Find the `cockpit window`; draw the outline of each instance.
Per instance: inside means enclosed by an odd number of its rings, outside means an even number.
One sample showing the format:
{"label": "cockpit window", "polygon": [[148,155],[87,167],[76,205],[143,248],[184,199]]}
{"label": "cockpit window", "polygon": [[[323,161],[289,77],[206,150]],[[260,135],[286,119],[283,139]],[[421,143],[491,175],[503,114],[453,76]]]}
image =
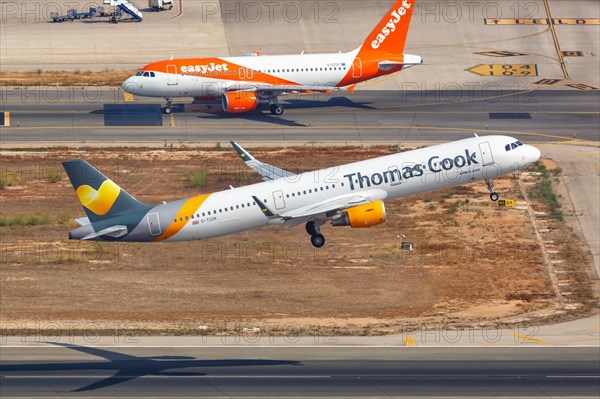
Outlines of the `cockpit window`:
{"label": "cockpit window", "polygon": [[155,73],[154,72],[150,72],[150,77],[155,77]]}
{"label": "cockpit window", "polygon": [[144,72],[140,71],[136,73],[135,76],[141,76],[144,74],[142,73]]}
{"label": "cockpit window", "polygon": [[521,141],[518,141],[505,145],[505,151],[509,151],[513,149],[515,149],[519,147],[524,145]]}
{"label": "cockpit window", "polygon": [[143,76],[145,77],[149,77],[149,73],[148,72],[144,72]]}

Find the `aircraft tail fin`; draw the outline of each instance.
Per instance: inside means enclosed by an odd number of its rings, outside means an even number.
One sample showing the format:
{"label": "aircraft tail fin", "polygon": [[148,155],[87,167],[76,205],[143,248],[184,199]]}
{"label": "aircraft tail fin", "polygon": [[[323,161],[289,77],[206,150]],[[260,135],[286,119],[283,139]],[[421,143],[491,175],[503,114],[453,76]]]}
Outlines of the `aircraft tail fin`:
{"label": "aircraft tail fin", "polygon": [[63,162],[63,166],[91,223],[103,220],[114,216],[142,210],[149,207],[137,200],[92,166],[87,162],[81,159],[75,160]]}
{"label": "aircraft tail fin", "polygon": [[414,8],[415,0],[397,0],[390,10],[386,14],[375,28],[369,35],[361,47],[360,52],[364,55],[372,54],[373,55],[377,54],[377,58],[384,59],[386,55],[399,55],[403,54],[409,27]]}

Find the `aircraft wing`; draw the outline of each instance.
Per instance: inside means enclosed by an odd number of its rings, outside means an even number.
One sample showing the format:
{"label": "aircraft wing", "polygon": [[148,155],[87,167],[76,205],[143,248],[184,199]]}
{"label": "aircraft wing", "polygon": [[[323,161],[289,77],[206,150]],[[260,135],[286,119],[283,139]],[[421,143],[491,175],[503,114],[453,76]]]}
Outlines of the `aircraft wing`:
{"label": "aircraft wing", "polygon": [[262,176],[264,181],[270,181],[285,177],[292,176],[295,174],[262,162],[257,160],[249,153],[241,147],[238,143],[234,141],[230,141],[231,144],[236,151],[240,156],[247,166],[255,171]]}
{"label": "aircraft wing", "polygon": [[342,211],[356,206],[365,204],[379,200],[384,200],[387,196],[387,192],[380,189],[371,189],[335,197],[286,212],[278,214],[267,206],[255,196],[253,198],[268,219],[284,219],[284,226],[291,227],[309,220],[316,219],[326,219],[331,217],[332,212]]}

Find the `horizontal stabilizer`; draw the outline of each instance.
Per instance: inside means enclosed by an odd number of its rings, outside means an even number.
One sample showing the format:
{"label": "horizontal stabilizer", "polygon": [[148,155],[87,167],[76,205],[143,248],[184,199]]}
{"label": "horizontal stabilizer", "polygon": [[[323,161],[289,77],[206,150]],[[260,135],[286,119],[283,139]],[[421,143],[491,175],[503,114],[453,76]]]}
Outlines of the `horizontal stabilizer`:
{"label": "horizontal stabilizer", "polygon": [[113,238],[118,238],[126,234],[127,234],[127,226],[123,225],[115,225],[97,232],[92,233],[81,239],[84,240],[89,240],[101,237],[106,236]]}
{"label": "horizontal stabilizer", "polygon": [[75,219],[75,222],[79,224],[81,226],[85,226],[91,224],[90,219],[86,217],[81,217],[83,218],[79,218]]}

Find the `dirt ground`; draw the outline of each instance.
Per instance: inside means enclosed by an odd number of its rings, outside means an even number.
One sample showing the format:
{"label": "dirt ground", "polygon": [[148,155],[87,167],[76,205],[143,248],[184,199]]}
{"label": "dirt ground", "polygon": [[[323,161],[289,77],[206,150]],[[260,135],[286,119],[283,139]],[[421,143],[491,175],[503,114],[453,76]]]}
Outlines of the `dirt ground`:
{"label": "dirt ground", "polygon": [[107,68],[105,71],[47,71],[40,69],[28,72],[18,72],[8,71],[0,72],[0,86],[42,86],[46,85],[51,86],[58,85],[63,86],[70,85],[77,86],[82,85],[91,86],[113,86],[120,87],[126,79],[136,73],[136,70],[115,71]]}
{"label": "dirt ground", "polygon": [[[272,227],[204,241],[181,243],[131,244],[73,242],[66,239],[69,231],[77,226],[71,219],[85,215],[59,162],[82,156],[133,195],[145,203],[157,203],[258,182],[260,178],[247,168],[229,148],[201,149],[171,148],[72,149],[62,148],[36,151],[2,151],[1,171],[8,184],[0,191],[1,237],[0,289],[0,320],[5,331],[24,323],[34,323],[38,328],[63,331],[86,322],[110,330],[115,324],[133,326],[137,333],[193,333],[201,325],[215,333],[223,333],[233,326],[292,325],[302,329],[327,328],[341,334],[387,334],[425,323],[447,326],[491,326],[532,319],[556,319],[587,312],[593,308],[586,268],[591,259],[562,223],[549,221],[552,231],[550,236],[580,283],[574,295],[580,305],[567,312],[557,295],[524,197],[514,175],[496,180],[496,190],[506,199],[516,199],[517,207],[501,207],[490,201],[484,183],[480,183],[386,202],[388,223],[366,230],[323,226],[329,243],[321,250],[312,247],[302,225],[288,230]],[[297,172],[383,155],[398,151],[396,147],[383,146],[366,148],[312,147],[249,149],[260,160]],[[206,186],[194,189],[189,180],[190,172],[205,171],[209,178]],[[399,249],[399,235],[416,244],[414,252]],[[544,203],[533,204],[535,213],[542,215]]]}

